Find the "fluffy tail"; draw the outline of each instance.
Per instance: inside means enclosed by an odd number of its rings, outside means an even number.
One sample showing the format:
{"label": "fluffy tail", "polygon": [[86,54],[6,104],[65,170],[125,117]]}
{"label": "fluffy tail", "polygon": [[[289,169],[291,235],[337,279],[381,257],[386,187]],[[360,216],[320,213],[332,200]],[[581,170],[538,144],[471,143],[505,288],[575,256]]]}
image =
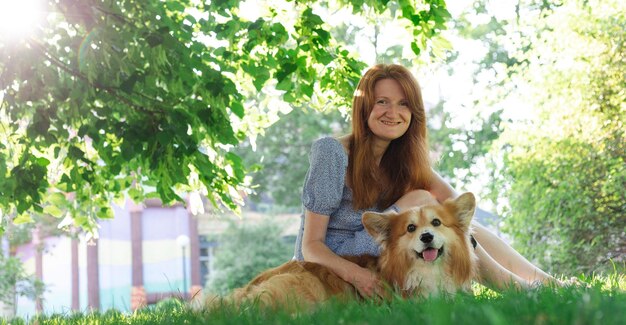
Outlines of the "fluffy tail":
{"label": "fluffy tail", "polygon": [[257,287],[251,288],[242,288],[236,289],[230,294],[226,296],[221,296],[214,294],[206,294],[191,301],[190,303],[193,310],[200,311],[210,311],[222,308],[238,308],[243,305],[247,305],[262,308],[269,308],[274,309],[280,306],[289,308],[289,305],[294,304],[296,299],[291,301],[284,299],[285,295],[281,293],[270,291]]}
{"label": "fluffy tail", "polygon": [[222,307],[238,307],[242,305],[249,305],[265,309],[266,308],[274,309],[278,308],[295,311],[304,309],[308,309],[314,305],[329,298],[328,294],[321,284],[316,281],[307,285],[303,285],[303,278],[289,274],[280,274],[273,277],[265,281],[258,284],[251,284],[244,287],[236,289],[229,295],[222,297],[215,295],[206,295],[193,304],[194,309],[213,310]]}
{"label": "fluffy tail", "polygon": [[201,292],[192,298],[192,299],[189,303],[192,309],[196,311],[208,310],[212,310],[222,303],[223,298],[216,294],[208,293]]}

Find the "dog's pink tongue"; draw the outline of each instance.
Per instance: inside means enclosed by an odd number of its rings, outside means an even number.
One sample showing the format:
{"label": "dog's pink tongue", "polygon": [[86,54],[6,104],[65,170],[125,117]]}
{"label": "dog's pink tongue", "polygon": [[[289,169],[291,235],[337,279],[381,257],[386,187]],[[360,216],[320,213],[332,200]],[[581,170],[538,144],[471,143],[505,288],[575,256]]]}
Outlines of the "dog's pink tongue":
{"label": "dog's pink tongue", "polygon": [[422,252],[423,258],[426,261],[430,262],[435,260],[438,256],[438,250],[433,248],[428,248]]}

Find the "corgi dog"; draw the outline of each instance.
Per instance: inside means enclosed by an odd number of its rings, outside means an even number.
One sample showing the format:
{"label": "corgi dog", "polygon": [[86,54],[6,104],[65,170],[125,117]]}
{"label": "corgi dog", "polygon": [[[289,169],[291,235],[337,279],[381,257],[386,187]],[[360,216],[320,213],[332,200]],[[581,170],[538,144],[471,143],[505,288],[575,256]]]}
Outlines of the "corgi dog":
{"label": "corgi dog", "polygon": [[[362,217],[362,224],[381,247],[380,256],[341,256],[346,259],[375,272],[389,290],[384,294],[387,298],[394,294],[404,297],[425,297],[447,293],[453,294],[459,291],[469,291],[471,284],[477,273],[477,258],[474,251],[470,225],[476,205],[474,195],[468,192],[452,200],[448,200],[442,204],[418,207],[399,213],[391,212],[385,213],[365,212]],[[204,309],[213,309],[221,303],[239,305],[245,302],[257,303],[262,307],[295,309],[308,308],[332,298],[341,300],[356,299],[360,297],[355,287],[342,279],[325,266],[316,263],[292,260],[277,267],[265,271],[257,276],[243,288],[235,289],[232,294],[226,297],[208,297],[195,306]]]}

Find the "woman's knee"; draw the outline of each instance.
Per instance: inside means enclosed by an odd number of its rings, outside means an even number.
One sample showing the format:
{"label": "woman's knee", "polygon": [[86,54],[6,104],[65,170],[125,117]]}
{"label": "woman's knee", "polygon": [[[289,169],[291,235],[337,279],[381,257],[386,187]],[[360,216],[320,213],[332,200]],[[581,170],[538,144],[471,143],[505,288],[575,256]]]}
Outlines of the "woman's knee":
{"label": "woman's knee", "polygon": [[425,190],[418,189],[420,190],[413,190],[409,192],[404,195],[396,202],[396,206],[401,210],[407,209],[413,207],[421,206],[426,205],[438,204],[438,202],[431,193]]}

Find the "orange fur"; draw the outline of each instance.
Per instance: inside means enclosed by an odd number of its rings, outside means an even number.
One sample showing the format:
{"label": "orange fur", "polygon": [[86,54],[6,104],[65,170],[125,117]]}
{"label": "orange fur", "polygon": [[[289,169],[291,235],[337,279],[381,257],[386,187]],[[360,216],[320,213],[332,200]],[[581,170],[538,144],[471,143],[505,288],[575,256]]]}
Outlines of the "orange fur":
{"label": "orange fur", "polygon": [[[360,256],[349,256],[345,258],[378,274],[392,290],[403,297],[436,295],[442,292],[453,293],[459,290],[469,290],[471,282],[476,275],[476,257],[469,238],[471,221],[475,206],[474,196],[470,193],[466,193],[454,200],[449,200],[440,206],[426,206],[409,210],[399,214],[366,212],[363,216],[363,225],[382,248],[380,257],[366,255]],[[359,299],[358,293],[354,286],[339,277],[326,267],[316,263],[297,261],[290,261],[277,267],[261,273],[244,287],[237,289],[230,295],[222,299],[209,298],[203,303],[203,308],[213,308],[220,302],[230,303],[238,305],[244,302],[257,302],[263,307],[281,307],[291,309],[307,308],[331,298],[342,299]],[[440,251],[441,255],[433,261],[427,261],[418,255],[429,245]],[[424,243],[419,237],[425,233],[432,235],[432,242]],[[435,225],[434,219],[440,220],[440,225]]]}

